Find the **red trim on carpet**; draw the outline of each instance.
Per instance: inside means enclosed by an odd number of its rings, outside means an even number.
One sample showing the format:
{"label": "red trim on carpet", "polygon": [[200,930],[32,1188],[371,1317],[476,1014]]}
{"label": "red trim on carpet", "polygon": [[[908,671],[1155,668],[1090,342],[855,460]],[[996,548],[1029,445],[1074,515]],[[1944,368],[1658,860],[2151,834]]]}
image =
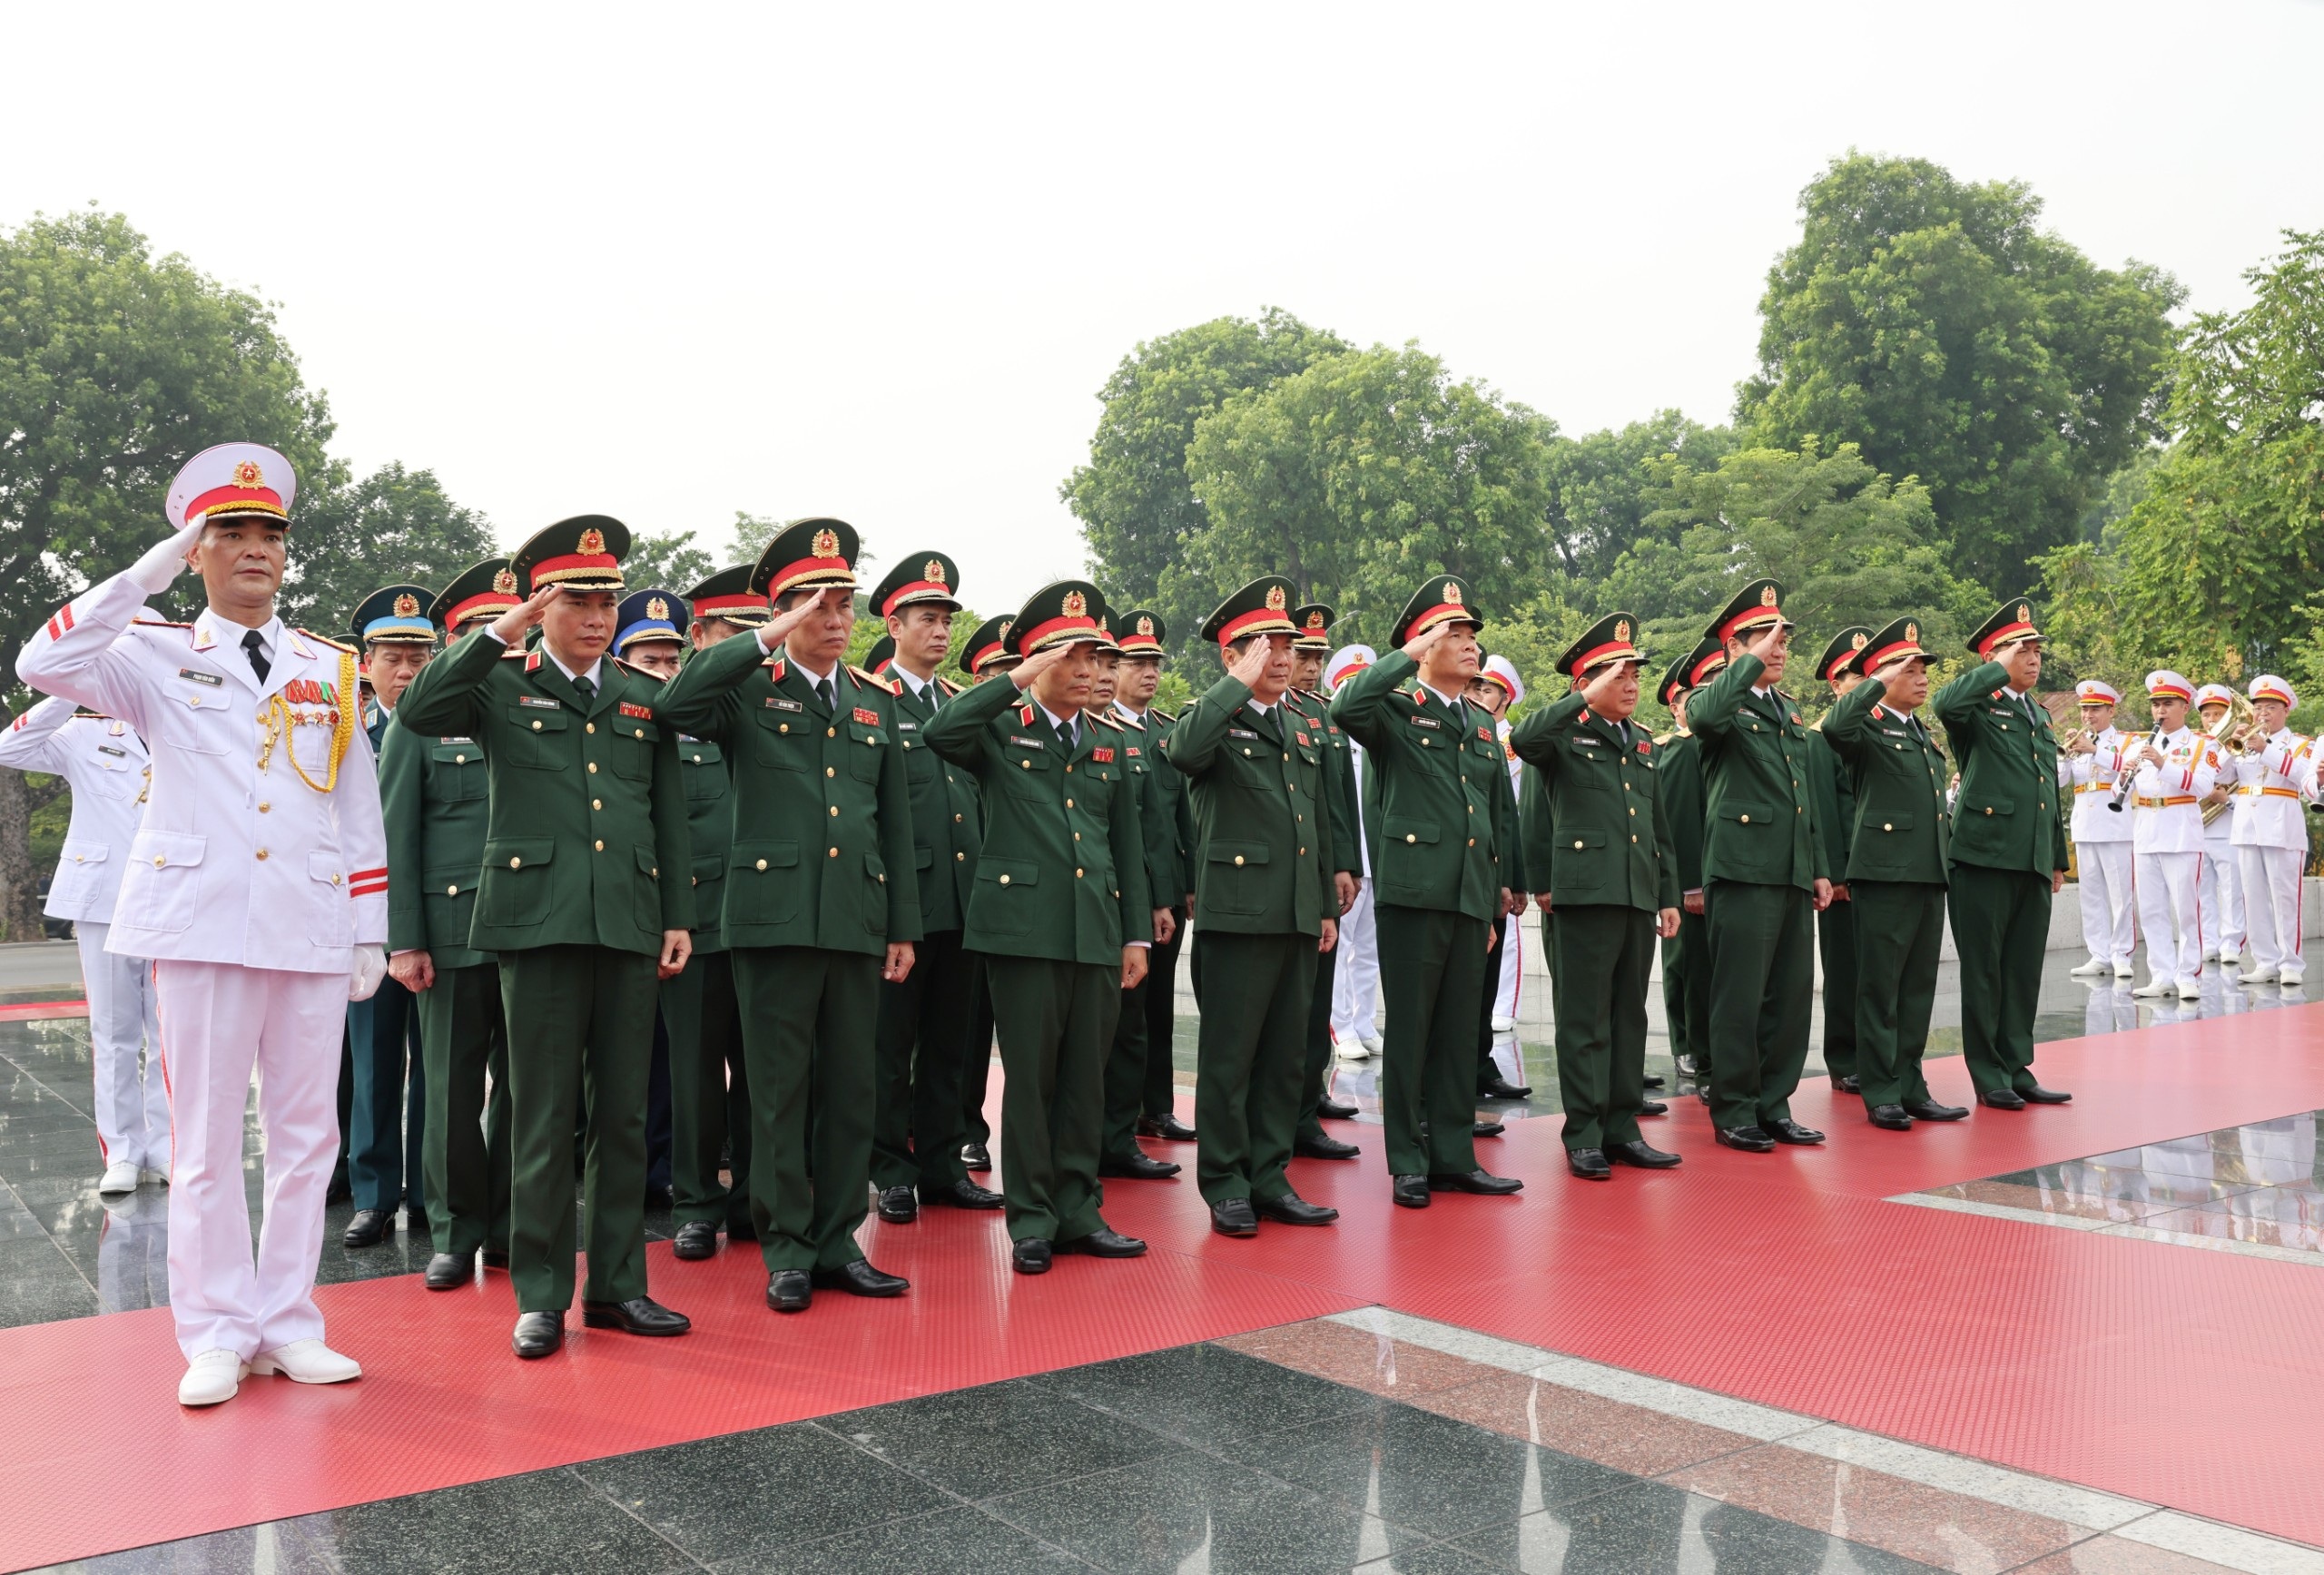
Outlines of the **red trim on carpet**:
{"label": "red trim on carpet", "polygon": [[86,999],[0,1004],[0,1021],[20,1021],[47,1019],[70,1019],[89,1017],[89,1010]]}

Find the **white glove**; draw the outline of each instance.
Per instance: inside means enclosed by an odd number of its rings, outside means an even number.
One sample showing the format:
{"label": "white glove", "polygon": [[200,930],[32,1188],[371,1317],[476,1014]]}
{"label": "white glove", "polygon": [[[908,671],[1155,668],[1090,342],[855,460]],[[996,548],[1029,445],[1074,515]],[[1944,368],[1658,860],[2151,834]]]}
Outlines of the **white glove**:
{"label": "white glove", "polygon": [[354,950],[354,964],[350,985],[348,999],[352,1002],[366,1000],[375,993],[387,974],[388,964],[384,950],[378,946],[359,944]]}
{"label": "white glove", "polygon": [[150,596],[158,595],[166,590],[186,566],[186,556],[198,539],[203,527],[200,521],[196,521],[147,550],[128,571],[129,577]]}

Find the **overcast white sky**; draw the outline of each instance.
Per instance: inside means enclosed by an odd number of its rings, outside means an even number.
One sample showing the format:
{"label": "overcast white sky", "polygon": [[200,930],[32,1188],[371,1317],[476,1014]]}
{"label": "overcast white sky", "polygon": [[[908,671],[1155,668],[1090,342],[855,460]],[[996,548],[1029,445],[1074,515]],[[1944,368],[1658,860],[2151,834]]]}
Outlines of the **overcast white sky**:
{"label": "overcast white sky", "polygon": [[2053,227],[2105,265],[2135,256],[2177,272],[2199,309],[2230,307],[2282,227],[2324,225],[2314,88],[2324,37],[2319,0],[2058,3],[1270,5],[1154,6],[16,6],[7,12],[0,225],[96,201],[213,273],[275,299],[311,382],[328,389],[349,459],[428,466],[512,542],[566,514],[599,509],[647,532],[695,527],[722,546],[732,512],[840,514],[881,557],[935,546],[957,556],[970,601],[995,612],[1083,560],[1057,484],[1086,453],[1100,382],[1137,340],[1215,316],[1279,305],[1361,342],[1419,342],[1580,433],[1672,406],[1716,421],[1751,364],[1763,272],[1795,233],[1797,190],[1847,146],[1934,158],[1964,178],[2031,181]]}

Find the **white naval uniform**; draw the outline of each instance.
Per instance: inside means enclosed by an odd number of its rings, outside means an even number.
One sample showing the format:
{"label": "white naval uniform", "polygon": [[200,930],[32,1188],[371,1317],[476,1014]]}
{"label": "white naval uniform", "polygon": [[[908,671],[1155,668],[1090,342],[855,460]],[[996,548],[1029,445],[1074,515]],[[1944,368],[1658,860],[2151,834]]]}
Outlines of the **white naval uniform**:
{"label": "white naval uniform", "polygon": [[[2237,856],[2232,843],[2233,800],[2205,826],[2201,901],[2205,959],[2240,954],[2246,940],[2247,921]],[[2214,746],[2214,754],[2220,764],[2216,786],[2230,789],[2235,778],[2231,756]]]}
{"label": "white naval uniform", "polygon": [[[26,684],[122,718],[148,740],[153,774],[143,822],[133,841],[108,947],[113,953],[153,958],[175,1146],[168,1232],[171,1302],[179,1344],[189,1359],[212,1349],[251,1357],[324,1333],[312,1294],[337,1135],[335,1099],[343,1022],[357,946],[383,947],[387,936],[386,852],[373,760],[359,726],[352,730],[334,790],[325,792],[333,717],[359,705],[339,645],[271,621],[262,631],[271,667],[261,681],[241,645],[245,630],[206,609],[191,625],[133,622],[148,594],[126,574],[104,581],[58,611],[25,647],[17,670]],[[243,1117],[255,1067],[263,1128],[266,1206],[254,1260],[243,1179]]]}
{"label": "white naval uniform", "polygon": [[2218,755],[2214,744],[2203,734],[2183,727],[2161,738],[2162,763],[2150,757],[2142,762],[2133,780],[2134,861],[2139,920],[2147,944],[2151,982],[2172,983],[2200,979],[2203,963],[2200,893],[2204,840],[2199,801],[2215,784]]}
{"label": "white naval uniform", "polygon": [[2309,844],[2303,794],[2313,787],[2317,773],[2313,742],[2284,728],[2267,737],[2259,752],[2225,759],[2222,779],[2235,782],[2231,833],[2245,899],[2245,916],[2254,972],[2263,977],[2270,971],[2287,987],[2301,983],[2303,972],[2301,875]]}
{"label": "white naval uniform", "polygon": [[1351,768],[1358,784],[1356,836],[1361,873],[1357,899],[1339,919],[1338,960],[1334,968],[1331,1031],[1334,1045],[1349,1047],[1352,1054],[1360,1040],[1378,1037],[1377,1012],[1380,973],[1373,887],[1370,876],[1368,842],[1362,822],[1364,749],[1351,737],[1348,741]]}
{"label": "white naval uniform", "polygon": [[2120,730],[2111,725],[2094,737],[2093,753],[2062,757],[2062,773],[2069,775],[2073,799],[2070,832],[2075,848],[2083,933],[2091,960],[2110,964],[2122,978],[2131,976],[2136,940],[2133,867],[2134,812],[2127,803],[2121,812],[2110,809],[2120,776],[2122,755],[2128,741]]}
{"label": "white naval uniform", "polygon": [[105,944],[132,841],[143,812],[149,756],[143,740],[126,723],[110,716],[76,716],[74,701],[50,697],[24,712],[0,739],[0,765],[61,776],[71,788],[71,818],[44,910],[47,917],[73,920],[88,1005],[94,1075],[94,1117],[104,1166],[124,1160],[143,1169],[167,1173],[171,1164],[170,1119],[150,961],[143,956],[111,954]]}
{"label": "white naval uniform", "polygon": [[[1498,986],[1492,1015],[1494,1019],[1514,1021],[1518,1009],[1522,966],[1521,930],[1519,911],[1504,917]],[[1522,763],[1511,746],[1512,724],[1504,719],[1497,722],[1497,734],[1507,761],[1513,802],[1521,787]],[[1511,823],[1516,823],[1513,806]]]}

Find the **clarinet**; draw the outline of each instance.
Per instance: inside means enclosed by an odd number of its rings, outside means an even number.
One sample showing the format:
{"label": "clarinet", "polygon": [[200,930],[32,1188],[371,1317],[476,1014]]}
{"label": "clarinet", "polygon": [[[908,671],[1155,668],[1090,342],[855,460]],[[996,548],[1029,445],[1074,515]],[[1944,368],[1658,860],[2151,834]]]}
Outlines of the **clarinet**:
{"label": "clarinet", "polygon": [[[2114,793],[2106,806],[2110,812],[2121,812],[2133,782],[2135,773],[2125,771],[2121,773]],[[2165,733],[2158,728],[2149,741],[2150,747],[2160,753]]]}

